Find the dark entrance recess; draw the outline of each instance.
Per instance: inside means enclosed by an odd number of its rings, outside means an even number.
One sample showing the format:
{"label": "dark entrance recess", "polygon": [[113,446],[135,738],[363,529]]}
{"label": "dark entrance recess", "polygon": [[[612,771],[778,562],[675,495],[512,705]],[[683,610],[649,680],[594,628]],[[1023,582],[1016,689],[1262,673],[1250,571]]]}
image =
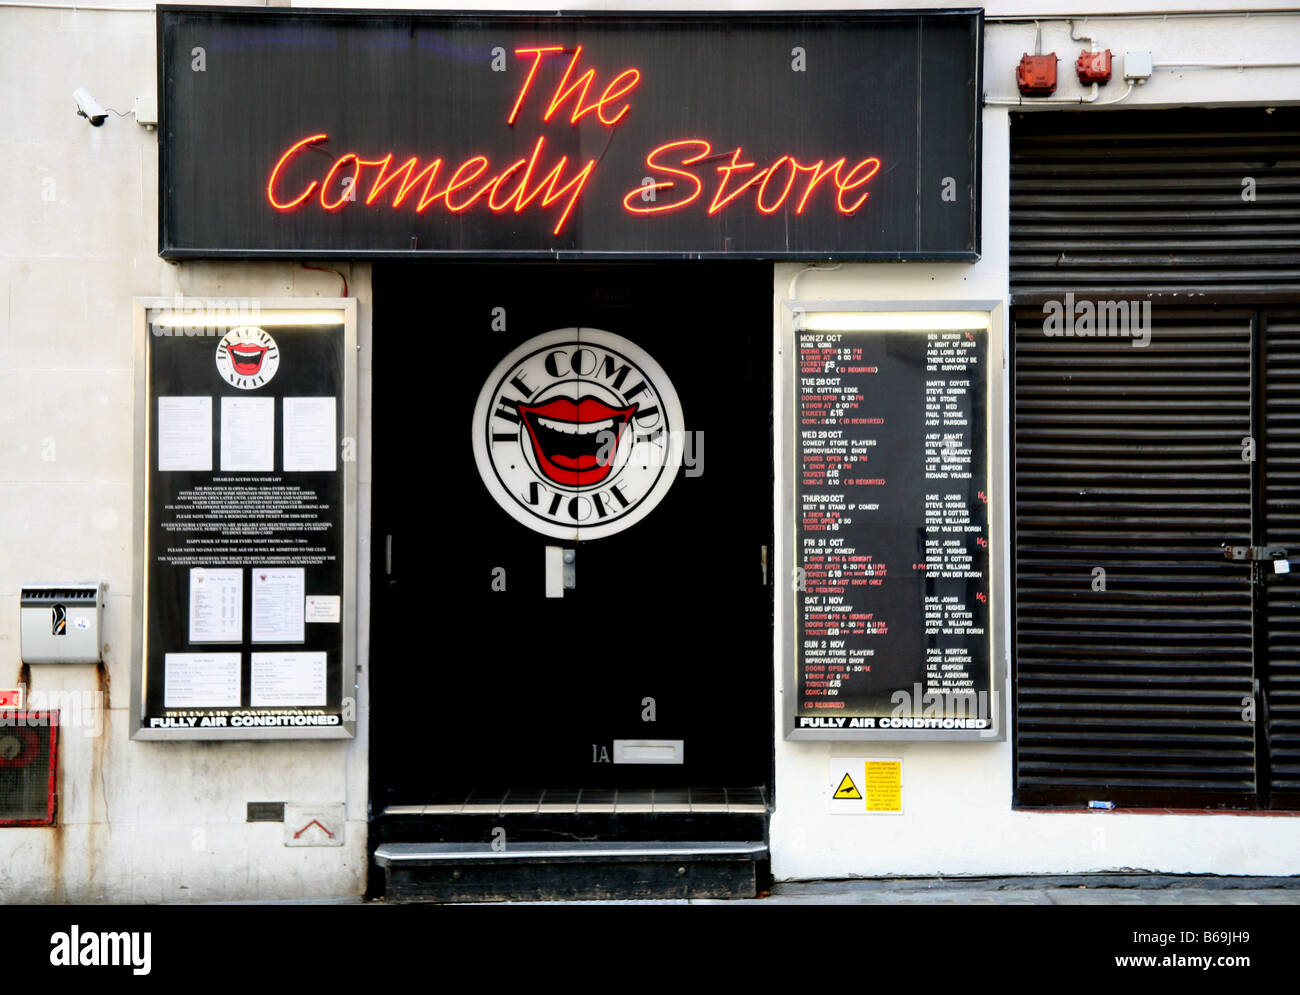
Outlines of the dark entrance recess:
{"label": "dark entrance recess", "polygon": [[[1013,306],[1014,643],[1016,802],[1021,805],[1078,807],[1097,800],[1131,808],[1182,807],[1293,810],[1300,806],[1300,323],[1300,117],[1292,108],[1260,109],[1025,115],[1012,119],[1011,242]],[[1149,344],[1134,348],[1135,336],[1047,335],[1047,308],[1079,317],[1084,303],[1150,307]]]}
{"label": "dark entrance recess", "polygon": [[[376,264],[374,279],[374,488],[370,673],[372,844],[490,844],[498,827],[509,842],[765,840],[772,753],[772,599],[763,557],[772,544],[771,349],[771,267],[755,263],[555,264]],[[681,469],[663,500],[647,517],[617,534],[575,544],[533,532],[506,513],[487,491],[476,467],[471,440],[474,403],[497,362],[541,332],[570,327],[596,328],[630,339],[658,361],[679,395],[687,431],[703,434],[699,476]],[[615,764],[614,739],[683,740],[683,764]],[[576,585],[561,598],[545,598],[544,551],[549,544],[575,548]],[[505,591],[492,589],[497,568],[504,571]],[[500,881],[484,885],[483,894],[501,895]],[[653,699],[655,721],[645,722],[646,699]],[[382,877],[372,866],[372,892]]]}

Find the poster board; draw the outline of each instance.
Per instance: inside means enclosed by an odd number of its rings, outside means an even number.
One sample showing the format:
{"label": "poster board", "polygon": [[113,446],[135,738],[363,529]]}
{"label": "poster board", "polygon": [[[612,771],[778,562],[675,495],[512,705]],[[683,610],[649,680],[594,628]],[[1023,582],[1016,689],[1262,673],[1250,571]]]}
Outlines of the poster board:
{"label": "poster board", "polygon": [[135,548],[132,737],[140,739],[351,738],[355,730],[356,426],[356,301],[351,299],[250,300],[138,299],[135,304]]}
{"label": "poster board", "polygon": [[783,418],[778,603],[783,605],[782,675],[787,739],[992,740],[1003,739],[1003,663],[1000,585],[1001,486],[1000,471],[1001,390],[1000,304],[936,310],[936,305],[796,305],[782,335]]}

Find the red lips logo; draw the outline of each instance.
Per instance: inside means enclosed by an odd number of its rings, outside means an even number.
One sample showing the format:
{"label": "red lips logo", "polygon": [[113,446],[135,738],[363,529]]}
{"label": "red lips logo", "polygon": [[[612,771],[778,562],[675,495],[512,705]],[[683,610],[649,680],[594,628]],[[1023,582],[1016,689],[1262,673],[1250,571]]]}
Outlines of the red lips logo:
{"label": "red lips logo", "polygon": [[226,383],[241,390],[257,390],[267,385],[275,376],[281,360],[281,354],[275,339],[263,328],[249,325],[236,327],[225,333],[218,344],[215,355],[215,361],[218,373]]}
{"label": "red lips logo", "polygon": [[269,347],[254,345],[250,343],[243,343],[236,345],[229,345],[228,351],[233,369],[242,376],[252,376],[259,372]]}
{"label": "red lips logo", "polygon": [[614,454],[617,450],[624,431],[638,406],[634,404],[626,408],[615,408],[593,396],[585,395],[576,402],[569,398],[557,398],[535,405],[519,404],[518,410],[527,429],[539,468],[549,480],[564,486],[587,486],[601,483],[611,472]]}

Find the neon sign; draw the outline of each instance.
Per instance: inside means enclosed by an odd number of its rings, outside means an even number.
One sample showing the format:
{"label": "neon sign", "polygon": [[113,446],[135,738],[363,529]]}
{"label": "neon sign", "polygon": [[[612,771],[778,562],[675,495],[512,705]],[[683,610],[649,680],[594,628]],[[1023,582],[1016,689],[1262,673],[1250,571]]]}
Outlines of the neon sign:
{"label": "neon sign", "polygon": [[[558,237],[588,187],[601,159],[572,160],[548,154],[545,134],[537,136],[529,156],[500,164],[479,153],[456,159],[407,157],[394,168],[397,152],[344,152],[334,157],[326,170],[305,178],[297,166],[306,151],[329,140],[327,132],[319,132],[296,140],[284,148],[266,179],[266,201],[279,213],[317,208],[333,215],[363,202],[367,207],[408,208],[419,215],[436,206],[454,215],[484,203],[493,214],[551,209],[556,216],[551,232]],[[807,163],[784,153],[762,167],[745,159],[742,146],[715,154],[711,141],[694,137],[668,141],[646,152],[644,162],[649,176],[622,196],[622,207],[629,215],[654,216],[695,207],[711,217],[744,202],[761,215],[771,215],[789,206],[797,216],[818,199],[840,214],[849,217],[863,207],[871,196],[866,187],[881,169],[880,157],[821,159]],[[590,117],[611,131],[633,113],[632,95],[642,82],[641,70],[629,67],[614,75],[595,98],[596,70],[578,72],[584,48],[580,45],[571,50],[558,46],[516,47],[515,54],[531,63],[505,121],[511,128],[522,122],[526,107],[538,109],[541,123],[548,124],[566,108],[570,127]],[[530,100],[542,61],[565,53],[571,57],[547,100]]]}

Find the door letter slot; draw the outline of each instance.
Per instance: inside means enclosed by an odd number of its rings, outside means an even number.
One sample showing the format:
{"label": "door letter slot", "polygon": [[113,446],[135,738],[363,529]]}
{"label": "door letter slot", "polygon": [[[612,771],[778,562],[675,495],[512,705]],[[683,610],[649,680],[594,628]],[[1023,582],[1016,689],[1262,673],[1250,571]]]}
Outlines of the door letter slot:
{"label": "door letter slot", "polygon": [[632,739],[623,740],[615,739],[614,744],[614,764],[684,764],[684,740]]}
{"label": "door letter slot", "polygon": [[550,598],[562,598],[565,590],[576,588],[576,550],[555,546],[545,546],[545,597]]}

